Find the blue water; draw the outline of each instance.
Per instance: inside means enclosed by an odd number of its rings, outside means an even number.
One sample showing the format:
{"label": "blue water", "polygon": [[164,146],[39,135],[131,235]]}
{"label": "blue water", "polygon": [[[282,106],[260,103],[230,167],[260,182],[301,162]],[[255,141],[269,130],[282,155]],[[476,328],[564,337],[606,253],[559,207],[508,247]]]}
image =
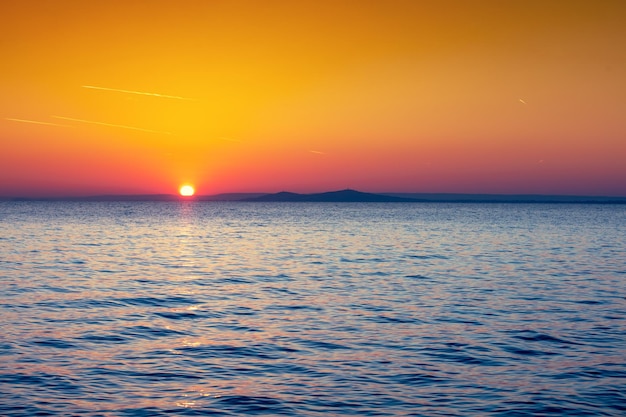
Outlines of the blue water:
{"label": "blue water", "polygon": [[0,416],[155,416],[170,415],[411,416],[491,415],[504,416],[626,416],[626,207],[614,205],[282,203],[88,203],[0,202]]}

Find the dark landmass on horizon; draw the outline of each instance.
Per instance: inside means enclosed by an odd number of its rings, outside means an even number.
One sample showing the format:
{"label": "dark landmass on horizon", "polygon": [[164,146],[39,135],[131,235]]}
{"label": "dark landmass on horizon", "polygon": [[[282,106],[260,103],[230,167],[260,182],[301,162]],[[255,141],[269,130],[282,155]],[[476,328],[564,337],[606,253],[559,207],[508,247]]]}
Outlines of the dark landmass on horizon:
{"label": "dark landmass on horizon", "polygon": [[599,204],[626,204],[626,197],[594,196],[570,196],[548,195],[464,194],[428,193],[366,193],[347,189],[339,191],[309,194],[302,194],[287,192],[280,192],[242,200],[252,202],[395,202],[416,203],[420,202],[479,203],[576,203]]}
{"label": "dark landmass on horizon", "polygon": [[259,197],[249,198],[242,201],[257,202],[417,202],[418,200],[414,198],[393,196],[382,194],[367,193],[354,190],[346,189],[346,190],[309,194],[301,194],[289,192],[282,192],[264,195]]}
{"label": "dark landmass on horizon", "polygon": [[387,202],[416,203],[420,202],[443,203],[557,203],[602,204],[626,204],[626,197],[614,196],[541,195],[527,194],[471,194],[449,193],[368,193],[347,189],[343,190],[319,193],[304,194],[287,192],[271,193],[227,193],[212,195],[202,195],[190,197],[184,197],[174,194],[116,195],[103,195],[64,197],[0,197],[0,201],[50,201],[101,202],[134,202],[151,201],[160,202],[198,201],[217,202],[221,201],[244,202]]}

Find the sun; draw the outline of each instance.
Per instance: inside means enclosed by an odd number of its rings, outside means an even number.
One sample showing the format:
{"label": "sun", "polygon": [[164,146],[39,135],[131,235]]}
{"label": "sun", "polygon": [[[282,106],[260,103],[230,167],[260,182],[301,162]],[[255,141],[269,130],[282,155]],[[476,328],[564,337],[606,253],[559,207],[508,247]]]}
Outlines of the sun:
{"label": "sun", "polygon": [[179,188],[179,192],[181,196],[189,197],[194,195],[195,191],[194,187],[190,185],[186,184],[187,185],[183,185]]}

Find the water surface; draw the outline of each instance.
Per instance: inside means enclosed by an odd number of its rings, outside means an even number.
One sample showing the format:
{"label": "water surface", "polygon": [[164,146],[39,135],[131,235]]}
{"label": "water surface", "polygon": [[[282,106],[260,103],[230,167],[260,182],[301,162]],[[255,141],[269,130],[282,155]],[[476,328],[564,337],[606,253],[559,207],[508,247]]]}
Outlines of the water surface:
{"label": "water surface", "polygon": [[4,202],[0,206],[0,415],[160,416],[165,415],[421,416],[478,415],[527,416],[536,415],[617,416],[626,414],[626,208],[620,205],[328,203],[98,203]]}

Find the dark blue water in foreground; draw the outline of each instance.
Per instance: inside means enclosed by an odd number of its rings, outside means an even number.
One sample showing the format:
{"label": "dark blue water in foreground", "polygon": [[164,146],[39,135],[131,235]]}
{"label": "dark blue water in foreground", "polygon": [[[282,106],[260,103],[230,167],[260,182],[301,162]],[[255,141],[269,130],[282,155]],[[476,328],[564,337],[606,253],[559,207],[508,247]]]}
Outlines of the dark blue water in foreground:
{"label": "dark blue water in foreground", "polygon": [[97,416],[160,416],[164,415],[413,416],[487,415],[510,416],[626,416],[626,207],[605,205],[460,204],[188,203],[0,203],[0,416],[68,415]]}

